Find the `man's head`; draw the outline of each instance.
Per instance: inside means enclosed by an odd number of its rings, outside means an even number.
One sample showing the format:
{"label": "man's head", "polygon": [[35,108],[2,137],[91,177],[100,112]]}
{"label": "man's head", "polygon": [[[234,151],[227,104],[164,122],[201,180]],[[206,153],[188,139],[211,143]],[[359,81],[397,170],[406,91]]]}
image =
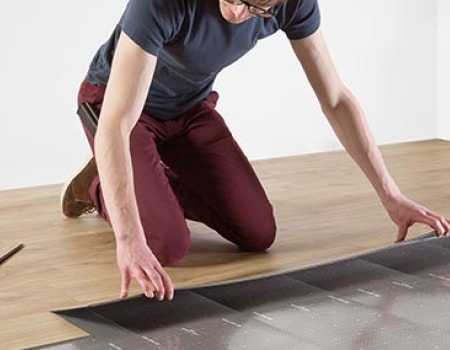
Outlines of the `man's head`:
{"label": "man's head", "polygon": [[225,20],[235,24],[241,23],[254,16],[259,16],[265,18],[269,18],[275,15],[280,4],[286,0],[219,0],[221,13]]}

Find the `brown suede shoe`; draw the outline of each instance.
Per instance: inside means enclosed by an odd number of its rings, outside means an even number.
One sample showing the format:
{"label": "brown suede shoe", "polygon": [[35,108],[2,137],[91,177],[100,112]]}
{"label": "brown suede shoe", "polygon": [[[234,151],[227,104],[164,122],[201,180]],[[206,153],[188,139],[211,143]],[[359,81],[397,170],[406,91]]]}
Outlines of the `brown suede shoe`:
{"label": "brown suede shoe", "polygon": [[92,182],[98,174],[96,163],[93,156],[77,175],[64,186],[61,195],[62,214],[69,218],[75,218],[87,213],[91,213],[96,210],[95,206],[89,194],[89,188]]}

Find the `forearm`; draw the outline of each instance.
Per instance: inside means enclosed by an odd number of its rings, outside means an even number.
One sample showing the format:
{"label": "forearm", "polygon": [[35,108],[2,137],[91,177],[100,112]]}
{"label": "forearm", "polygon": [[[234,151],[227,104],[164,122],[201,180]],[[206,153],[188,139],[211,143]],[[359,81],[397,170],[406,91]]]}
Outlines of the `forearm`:
{"label": "forearm", "polygon": [[99,127],[95,140],[95,146],[96,158],[102,189],[104,200],[108,213],[110,221],[116,237],[117,242],[127,241],[131,239],[145,239],[143,230],[139,215],[135,194],[130,152],[129,151],[129,139],[126,132],[121,132],[119,128],[103,128]]}
{"label": "forearm", "polygon": [[337,73],[321,31],[319,30],[313,34],[303,39],[291,41],[294,51],[302,65],[309,80],[316,94],[324,112],[340,141],[351,156],[366,175],[373,186],[392,219],[399,227],[396,241],[402,241],[406,236],[408,227],[417,222],[423,222],[434,228],[439,235],[450,232],[450,222],[444,218],[415,203],[403,196],[387,170],[381,155],[365,121],[364,115],[357,101],[343,84]]}
{"label": "forearm", "polygon": [[400,191],[387,170],[379,150],[366,122],[363,112],[356,100],[348,89],[344,89],[342,96],[333,108],[322,108],[341,143],[365,174],[371,183],[384,205],[392,198],[398,195]]}
{"label": "forearm", "polygon": [[131,132],[135,126],[141,113],[151,82],[157,58],[145,52],[122,32],[119,39],[114,57],[102,107],[95,139],[95,154],[104,198],[110,221],[118,242],[133,240],[145,240],[136,200],[129,142]]}

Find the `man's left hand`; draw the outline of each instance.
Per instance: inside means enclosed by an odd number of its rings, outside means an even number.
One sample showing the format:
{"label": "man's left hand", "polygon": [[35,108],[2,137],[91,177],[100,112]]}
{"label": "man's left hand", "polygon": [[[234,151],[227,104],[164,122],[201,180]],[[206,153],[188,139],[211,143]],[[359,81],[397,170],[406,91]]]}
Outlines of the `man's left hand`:
{"label": "man's left hand", "polygon": [[385,205],[389,215],[398,227],[398,233],[395,242],[399,242],[404,241],[409,227],[418,222],[426,224],[433,228],[436,232],[438,237],[445,236],[450,233],[450,220],[412,201],[403,195],[400,195],[390,201]]}

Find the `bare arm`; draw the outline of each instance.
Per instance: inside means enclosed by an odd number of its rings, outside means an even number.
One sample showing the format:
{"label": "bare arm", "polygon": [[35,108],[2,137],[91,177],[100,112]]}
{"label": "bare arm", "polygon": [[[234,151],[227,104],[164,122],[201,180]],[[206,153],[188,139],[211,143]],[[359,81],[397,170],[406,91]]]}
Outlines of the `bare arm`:
{"label": "bare arm", "polygon": [[415,222],[423,222],[434,228],[439,235],[449,233],[450,225],[448,220],[411,201],[404,197],[388,172],[374,139],[371,134],[365,119],[364,114],[356,99],[342,82],[334,66],[321,31],[320,30],[305,39],[290,41],[296,55],[303,67],[311,85],[315,92],[324,113],[337,136],[345,148],[368,178],[394,222],[398,225],[397,242],[405,238],[408,227]]}
{"label": "bare arm", "polygon": [[171,299],[173,295],[173,287],[170,279],[150,250],[147,245],[139,214],[135,196],[129,142],[131,132],[141,114],[152,79],[157,59],[143,50],[122,32],[116,48],[110,76],[106,90],[98,127],[95,139],[95,147],[96,159],[105,202],[116,238],[117,248],[117,258],[122,280],[121,297],[126,297],[131,279],[135,277],[147,296],[153,297],[153,290],[156,289],[156,295],[160,300],[166,296]]}

